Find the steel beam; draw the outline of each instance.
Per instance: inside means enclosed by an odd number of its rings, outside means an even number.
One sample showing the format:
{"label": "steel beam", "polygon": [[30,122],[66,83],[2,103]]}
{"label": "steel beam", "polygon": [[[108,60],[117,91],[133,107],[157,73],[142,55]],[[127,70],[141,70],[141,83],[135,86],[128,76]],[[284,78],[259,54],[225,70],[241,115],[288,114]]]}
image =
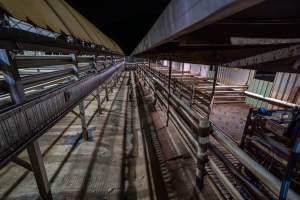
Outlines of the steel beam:
{"label": "steel beam", "polygon": [[220,0],[172,0],[154,24],[147,34],[135,49],[132,54],[135,55],[142,53],[160,45],[168,42],[183,35],[204,27],[210,24],[212,24],[218,21],[252,6],[262,2],[262,0],[250,0],[246,1],[228,0],[218,1]]}

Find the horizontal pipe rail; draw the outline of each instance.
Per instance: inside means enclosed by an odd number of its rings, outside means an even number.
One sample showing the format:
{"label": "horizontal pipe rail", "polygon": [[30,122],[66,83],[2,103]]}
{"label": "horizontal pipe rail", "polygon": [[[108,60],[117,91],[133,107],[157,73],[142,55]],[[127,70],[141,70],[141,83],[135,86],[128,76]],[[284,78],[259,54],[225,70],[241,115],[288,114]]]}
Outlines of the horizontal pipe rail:
{"label": "horizontal pipe rail", "polygon": [[[36,85],[51,81],[61,78],[65,76],[70,75],[72,74],[74,70],[72,68],[68,68],[70,69],[66,69],[52,72],[43,73],[32,75],[26,76],[21,78],[21,81],[25,89],[33,86]],[[1,80],[0,83],[0,90],[2,94],[8,92],[6,84],[4,80]]]}
{"label": "horizontal pipe rail", "polygon": [[[257,177],[270,189],[278,196],[280,191],[281,185],[281,181],[262,166],[254,160],[246,153],[234,143],[223,134],[220,130],[215,127],[214,128],[214,132],[213,130],[212,136],[223,146],[239,160],[247,169]],[[300,199],[300,196],[291,189],[289,189],[288,194],[288,198],[286,199],[293,200]]]}
{"label": "horizontal pipe rail", "polygon": [[35,75],[27,76],[21,78],[21,81],[25,88],[33,86],[37,84],[38,84],[54,80],[65,76],[68,75],[72,74],[74,70],[71,68],[68,69],[51,72],[38,74]]}
{"label": "horizontal pipe rail", "polygon": [[[54,55],[32,56],[29,56],[19,55],[14,58],[16,64],[18,68],[33,68],[46,66],[63,65],[69,64],[73,64],[73,61],[71,56],[67,55],[58,55],[60,56]],[[94,61],[94,57],[92,56],[78,56],[77,59],[78,63],[89,63]]]}
{"label": "horizontal pipe rail", "polygon": [[284,101],[268,97],[265,97],[259,94],[254,93],[247,91],[244,92],[246,96],[267,102],[273,105],[276,105],[282,107],[289,108],[293,108],[300,107],[300,105],[291,103]]}

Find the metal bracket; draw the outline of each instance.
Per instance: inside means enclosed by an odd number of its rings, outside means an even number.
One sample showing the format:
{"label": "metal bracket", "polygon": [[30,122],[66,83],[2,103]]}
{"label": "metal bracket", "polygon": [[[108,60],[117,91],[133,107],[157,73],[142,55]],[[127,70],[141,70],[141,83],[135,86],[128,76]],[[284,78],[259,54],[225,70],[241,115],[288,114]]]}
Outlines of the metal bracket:
{"label": "metal bracket", "polygon": [[17,157],[14,157],[12,160],[13,162],[21,166],[30,171],[33,171],[31,164],[24,160]]}

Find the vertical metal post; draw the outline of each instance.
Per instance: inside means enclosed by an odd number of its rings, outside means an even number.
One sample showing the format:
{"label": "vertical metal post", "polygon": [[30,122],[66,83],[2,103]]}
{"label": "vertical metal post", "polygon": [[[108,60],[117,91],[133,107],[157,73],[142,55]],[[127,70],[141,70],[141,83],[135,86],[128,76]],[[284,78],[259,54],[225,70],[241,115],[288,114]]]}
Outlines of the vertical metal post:
{"label": "vertical metal post", "polygon": [[14,104],[19,104],[23,102],[25,98],[25,94],[23,86],[21,82],[21,79],[17,68],[14,64],[8,51],[4,49],[0,49],[0,63],[3,73],[4,79],[6,83],[8,86],[11,98]]}
{"label": "vertical metal post", "polygon": [[[96,98],[98,106],[98,113],[101,114],[102,114],[101,102],[100,95],[100,90],[98,86],[96,89]],[[96,73],[97,71],[97,61],[96,63],[97,59],[97,55],[95,55],[95,58],[93,63],[93,67],[95,70]]]}
{"label": "vertical metal post", "polygon": [[38,188],[40,195],[41,199],[46,200],[51,200],[52,198],[51,190],[49,185],[45,167],[43,162],[43,158],[41,153],[38,141],[37,139],[30,144],[28,145],[27,150],[31,164]]}
{"label": "vertical metal post", "polygon": [[105,53],[104,58],[104,70],[106,67],[107,62],[106,64],[107,61],[107,57]]}
{"label": "vertical metal post", "polygon": [[[88,135],[87,126],[85,118],[84,104],[84,100],[82,100],[79,104],[80,117],[82,126],[82,134],[84,139],[87,140],[88,140]],[[77,57],[75,54],[71,54],[71,56],[73,61],[74,69],[73,67],[75,75],[76,76],[78,80],[79,78],[79,69]]]}
{"label": "vertical metal post", "polygon": [[205,166],[208,160],[207,155],[208,148],[209,142],[210,127],[210,123],[208,119],[206,118],[204,119],[200,119],[199,122],[199,127],[197,137],[197,143],[198,141],[197,150],[197,160],[196,179],[196,186],[200,189],[202,189],[204,184],[204,177],[206,173],[205,168]]}
{"label": "vertical metal post", "polygon": [[79,104],[79,109],[80,115],[79,113],[80,117],[82,126],[82,133],[84,140],[88,140],[88,134],[86,121],[85,116],[85,112],[84,103],[82,100]]}
{"label": "vertical metal post", "polygon": [[101,100],[100,95],[100,91],[99,87],[97,87],[96,92],[96,96],[98,107],[98,113],[101,114],[102,114]]}
{"label": "vertical metal post", "polygon": [[170,100],[171,84],[171,79],[172,65],[172,61],[170,61],[169,64],[169,70],[168,85],[168,97],[167,101],[168,99],[167,110],[167,117],[166,126],[168,126],[169,122],[169,112],[170,114],[169,108]]}
{"label": "vertical metal post", "polygon": [[[18,70],[16,66],[13,62],[8,51],[4,49],[0,49],[0,65],[3,71],[4,79],[8,86],[10,93],[12,101],[16,104],[20,104],[24,102],[25,98],[25,94],[24,90]],[[45,168],[43,161],[42,155],[39,147],[38,140],[34,140],[36,141],[31,142],[27,147],[28,154],[31,162],[31,166],[35,177],[41,199],[46,200],[51,200],[52,196]]]}
{"label": "vertical metal post", "polygon": [[110,92],[113,93],[114,81],[114,77],[112,77],[110,84]]}
{"label": "vertical metal post", "polygon": [[109,101],[108,91],[107,84],[106,82],[105,85],[105,91],[106,101]]}
{"label": "vertical metal post", "polygon": [[190,103],[190,107],[192,107],[194,99],[195,91],[195,87],[193,82],[192,87],[191,96]]}
{"label": "vertical metal post", "polygon": [[217,80],[218,70],[218,66],[215,66],[214,72],[215,71],[214,75],[213,86],[211,95],[210,104],[210,110],[212,108],[213,104],[213,99],[214,97],[216,84]]}
{"label": "vertical metal post", "polygon": [[251,123],[251,117],[253,112],[253,108],[250,108],[249,111],[246,121],[244,129],[240,143],[240,145],[238,145],[242,148],[240,149],[244,149],[244,148],[246,137],[249,131],[249,127]]}
{"label": "vertical metal post", "polygon": [[97,56],[96,54],[92,63],[92,69],[93,67],[95,74],[98,70],[97,69]]}
{"label": "vertical metal post", "polygon": [[181,77],[181,82],[180,95],[180,99],[182,99],[183,87],[183,81],[184,67],[184,63],[182,63]]}

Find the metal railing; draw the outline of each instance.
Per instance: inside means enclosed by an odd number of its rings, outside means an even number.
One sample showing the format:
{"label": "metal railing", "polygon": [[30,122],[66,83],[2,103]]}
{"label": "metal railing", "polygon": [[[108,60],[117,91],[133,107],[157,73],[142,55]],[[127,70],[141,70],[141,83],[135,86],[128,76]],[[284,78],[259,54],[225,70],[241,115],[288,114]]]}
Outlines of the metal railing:
{"label": "metal railing", "polygon": [[12,157],[16,155],[25,148],[27,144],[37,138],[78,104],[82,99],[88,95],[106,80],[110,78],[115,73],[123,69],[123,64],[118,64],[105,70],[105,71],[89,75],[67,86],[43,96],[38,97],[31,101],[17,106],[0,114],[0,167],[6,164]]}
{"label": "metal railing", "polygon": [[[229,152],[247,169],[253,174],[266,186],[277,196],[279,196],[281,185],[281,181],[253,159],[239,147],[219,129],[212,123],[212,130],[211,135]],[[197,135],[199,134],[198,129],[198,124],[200,120],[206,117],[205,113],[196,112],[189,107],[185,102],[180,99],[172,92],[169,97],[171,98],[170,105],[170,111],[171,117],[176,125],[183,133],[185,140],[189,142],[196,157],[197,148],[202,148],[198,142]],[[160,80],[158,74],[154,72],[146,66],[141,66],[136,69],[142,71],[143,75],[142,76],[154,93],[160,102],[166,106],[168,96],[167,91],[167,87]],[[291,189],[289,189],[287,199],[300,199],[300,196]],[[250,188],[255,194],[253,195],[261,195],[257,193],[257,192]],[[250,183],[246,180],[247,185],[252,187]]]}

